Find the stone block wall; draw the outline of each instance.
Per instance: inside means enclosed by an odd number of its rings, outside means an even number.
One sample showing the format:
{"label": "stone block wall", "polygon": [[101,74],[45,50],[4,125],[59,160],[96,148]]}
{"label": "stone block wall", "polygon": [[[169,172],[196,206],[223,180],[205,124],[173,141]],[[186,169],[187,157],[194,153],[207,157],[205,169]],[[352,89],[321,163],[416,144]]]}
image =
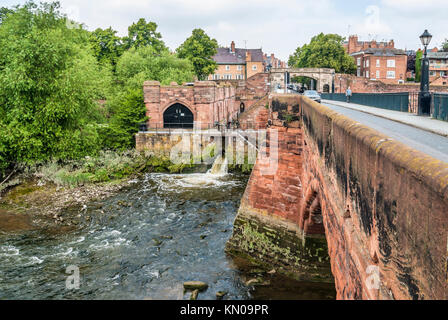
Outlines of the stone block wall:
{"label": "stone block wall", "polygon": [[[269,128],[269,136],[277,131],[279,144],[276,148],[270,139],[263,149],[279,164],[274,172],[266,174],[266,170],[271,164],[258,160],[254,168],[235,221],[234,233],[227,246],[227,252],[259,261],[292,276],[313,281],[332,281],[332,277],[325,273],[331,262],[331,270],[339,299],[448,299],[448,165],[410,148],[304,97],[272,96],[271,106],[276,105],[280,113],[299,103],[299,113],[302,117],[298,128],[273,127]],[[277,113],[272,106],[271,117]]]}
{"label": "stone block wall", "polygon": [[[333,273],[336,281],[336,288],[340,299],[447,299],[448,179],[448,165],[407,147],[373,130],[334,112],[321,105],[304,98],[302,102],[305,142],[307,146],[305,150],[304,181],[314,181],[322,198],[322,209]],[[376,279],[375,269],[379,272]]]}
{"label": "stone block wall", "polygon": [[146,81],[143,86],[144,96],[144,100],[149,118],[148,125],[149,129],[163,128],[163,114],[165,110],[175,103],[180,103],[187,107],[193,114],[196,128],[206,129],[213,126],[215,122],[225,123],[235,118],[239,110],[239,104],[235,99],[236,89],[231,86],[224,86],[218,87],[213,81],[201,81],[195,82],[193,86],[179,86],[175,85],[165,86],[161,86],[159,82],[155,81]]}

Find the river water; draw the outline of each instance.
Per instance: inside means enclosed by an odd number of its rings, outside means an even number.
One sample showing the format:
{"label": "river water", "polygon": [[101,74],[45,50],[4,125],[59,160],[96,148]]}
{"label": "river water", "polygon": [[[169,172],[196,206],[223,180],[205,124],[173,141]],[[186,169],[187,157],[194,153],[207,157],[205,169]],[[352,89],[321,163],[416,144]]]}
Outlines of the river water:
{"label": "river water", "polygon": [[[14,233],[0,232],[0,299],[189,299],[190,293],[183,291],[183,281],[203,281],[209,284],[208,291],[199,294],[198,299],[215,299],[218,291],[228,292],[224,299],[335,299],[334,286],[298,282],[275,275],[270,275],[243,262],[236,263],[224,253],[225,244],[231,235],[233,222],[247,182],[247,176],[234,175],[187,174],[183,175],[149,174],[144,178],[134,181],[133,185],[112,198],[87,205],[83,214],[93,217],[86,224],[68,232],[48,232],[44,230],[25,230]],[[80,288],[73,290],[66,289],[67,271],[68,266],[76,266],[80,273]],[[261,276],[266,283],[262,286],[246,285],[247,281]]]}

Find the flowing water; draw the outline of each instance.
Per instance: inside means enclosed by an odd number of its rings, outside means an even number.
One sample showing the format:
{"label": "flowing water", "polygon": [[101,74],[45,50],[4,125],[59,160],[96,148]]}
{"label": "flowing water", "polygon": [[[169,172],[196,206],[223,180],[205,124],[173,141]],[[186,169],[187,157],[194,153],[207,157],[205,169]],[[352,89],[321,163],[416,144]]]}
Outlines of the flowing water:
{"label": "flowing water", "polygon": [[[24,230],[14,233],[6,232],[0,233],[0,299],[189,299],[189,293],[183,293],[183,281],[203,281],[209,284],[209,289],[199,295],[199,299],[216,299],[216,291],[228,292],[226,299],[334,299],[334,286],[296,282],[277,276],[271,276],[242,262],[237,264],[224,253],[225,244],[231,235],[234,218],[247,182],[247,177],[226,174],[226,160],[221,158],[207,174],[148,174],[144,179],[136,180],[132,187],[105,201],[89,204],[85,213],[93,217],[89,224],[70,232],[51,233],[44,230]],[[79,267],[81,279],[79,290],[67,290],[66,285],[66,269],[70,266]],[[263,275],[266,281],[265,286],[244,285],[249,280]]]}

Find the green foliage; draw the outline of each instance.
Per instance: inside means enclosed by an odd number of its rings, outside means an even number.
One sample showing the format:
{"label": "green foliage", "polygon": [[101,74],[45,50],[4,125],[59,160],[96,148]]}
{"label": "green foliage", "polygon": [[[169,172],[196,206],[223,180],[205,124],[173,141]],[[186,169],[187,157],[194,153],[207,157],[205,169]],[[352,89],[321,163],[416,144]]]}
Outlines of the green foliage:
{"label": "green foliage", "polygon": [[311,84],[312,78],[301,76],[295,76],[297,77],[292,77],[291,80],[292,83],[299,83],[303,85],[305,85],[309,88],[311,88]]}
{"label": "green foliage", "polygon": [[174,81],[180,84],[192,81],[194,76],[192,63],[185,59],[180,59],[175,55],[170,53],[166,50],[159,52],[152,47],[142,47],[137,49],[133,48],[123,54],[118,63],[117,68],[117,78],[120,83],[127,87],[141,89],[145,80],[154,80],[158,81],[163,85],[168,85]]}
{"label": "green foliage", "polygon": [[147,46],[151,46],[157,52],[163,51],[167,49],[162,39],[161,33],[157,32],[157,24],[153,22],[148,22],[142,17],[137,23],[133,23],[128,29],[128,36],[123,39],[127,49],[132,48],[138,48]]}
{"label": "green foliage", "polygon": [[416,54],[415,71],[415,80],[416,82],[420,82],[421,80],[422,59],[423,59],[423,51],[419,50]]}
{"label": "green foliage", "polygon": [[176,50],[180,58],[188,58],[193,64],[195,73],[199,80],[204,80],[217,69],[217,64],[212,58],[217,52],[218,44],[216,40],[211,38],[201,29],[194,29],[191,36]]}
{"label": "green foliage", "polygon": [[14,11],[10,9],[5,7],[1,7],[0,10],[0,24],[6,19],[7,15],[12,14]]}
{"label": "green foliage", "polygon": [[324,34],[322,33],[312,38],[310,44],[306,44],[302,47],[297,48],[293,55],[290,56],[288,63],[290,67],[305,68],[333,68],[338,73],[345,73],[354,74],[356,71],[356,66],[353,58],[347,54],[343,46],[344,38],[336,34]]}
{"label": "green foliage", "polygon": [[166,172],[177,173],[181,172],[186,168],[192,167],[192,165],[186,164],[174,165],[168,158],[149,156],[143,154],[135,151],[115,152],[109,151],[105,152],[101,151],[97,157],[86,157],[82,159],[60,163],[56,161],[51,161],[39,166],[30,174],[44,181],[53,183],[59,186],[71,187],[75,187],[87,184],[109,182],[115,180],[119,180],[144,173],[149,172]]}
{"label": "green foliage", "polygon": [[135,135],[138,131],[139,124],[147,120],[142,89],[131,89],[127,88],[124,92],[120,91],[114,95],[108,103],[110,110],[110,119],[109,123],[102,126],[99,129],[102,139],[102,144],[103,148],[114,150],[125,150],[135,147]]}
{"label": "green foliage", "polygon": [[59,3],[37,5],[28,2],[25,6],[19,7],[0,25],[0,126],[2,133],[0,137],[0,161],[5,168],[5,163],[29,163],[51,159],[74,159],[90,154],[94,154],[100,149],[96,122],[100,121],[101,115],[96,101],[105,97],[110,86],[110,73],[98,65],[90,50],[88,43],[88,34],[85,30],[67,28],[66,18],[59,13]]}
{"label": "green foliage", "polygon": [[445,52],[448,52],[448,39],[445,39],[443,43],[442,44],[441,50]]}
{"label": "green foliage", "polygon": [[119,58],[122,55],[124,48],[121,38],[117,36],[117,32],[111,28],[105,29],[98,28],[90,34],[90,40],[92,47],[94,51],[94,55],[101,64],[112,65],[113,68],[115,68]]}

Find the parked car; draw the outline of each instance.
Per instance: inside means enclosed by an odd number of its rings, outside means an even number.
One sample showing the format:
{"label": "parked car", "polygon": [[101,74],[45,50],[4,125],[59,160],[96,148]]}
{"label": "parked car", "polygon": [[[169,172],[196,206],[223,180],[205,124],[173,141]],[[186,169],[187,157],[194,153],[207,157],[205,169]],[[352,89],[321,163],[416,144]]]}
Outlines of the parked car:
{"label": "parked car", "polygon": [[319,103],[321,103],[322,98],[318,92],[314,90],[306,90],[303,95]]}

